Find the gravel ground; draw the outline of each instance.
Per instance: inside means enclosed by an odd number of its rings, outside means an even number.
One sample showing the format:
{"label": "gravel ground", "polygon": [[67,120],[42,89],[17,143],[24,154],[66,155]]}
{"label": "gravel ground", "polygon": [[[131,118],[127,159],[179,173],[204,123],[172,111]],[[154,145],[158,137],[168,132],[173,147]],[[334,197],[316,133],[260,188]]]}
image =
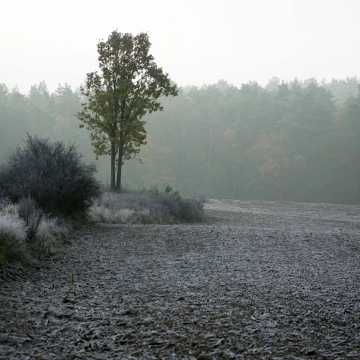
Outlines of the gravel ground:
{"label": "gravel ground", "polygon": [[260,359],[360,359],[360,207],[351,206],[262,202],[212,201],[205,205],[211,221],[206,224],[188,225],[102,226],[74,235],[74,241],[63,256],[43,264],[43,268],[20,279],[0,282],[0,360],[25,359]]}

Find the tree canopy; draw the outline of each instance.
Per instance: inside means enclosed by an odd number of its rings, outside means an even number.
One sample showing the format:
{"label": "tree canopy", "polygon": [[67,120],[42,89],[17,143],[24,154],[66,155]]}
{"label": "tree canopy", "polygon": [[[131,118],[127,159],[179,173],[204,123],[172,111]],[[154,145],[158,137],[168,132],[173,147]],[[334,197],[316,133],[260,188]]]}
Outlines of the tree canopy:
{"label": "tree canopy", "polygon": [[[149,53],[151,45],[147,33],[141,33],[135,36],[131,34],[113,31],[106,41],[100,41],[97,47],[98,51],[99,71],[88,73],[85,86],[81,88],[81,92],[85,99],[78,117],[83,125],[90,131],[91,141],[97,155],[110,155],[111,161],[111,188],[121,190],[121,169],[124,162],[139,152],[141,145],[146,144],[146,135],[144,115],[163,109],[159,98],[163,96],[177,95],[177,87],[171,81],[168,75],[156,63],[153,56]],[[117,165],[117,174],[114,173]]]}

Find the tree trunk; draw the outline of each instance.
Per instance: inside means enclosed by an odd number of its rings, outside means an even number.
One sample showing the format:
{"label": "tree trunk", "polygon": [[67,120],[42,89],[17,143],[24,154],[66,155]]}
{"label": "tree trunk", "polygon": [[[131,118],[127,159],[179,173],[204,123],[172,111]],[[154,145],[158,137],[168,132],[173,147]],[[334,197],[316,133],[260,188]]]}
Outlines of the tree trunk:
{"label": "tree trunk", "polygon": [[111,190],[115,190],[115,171],[116,157],[116,153],[115,144],[113,143],[111,143],[111,165],[110,184],[110,188]]}
{"label": "tree trunk", "polygon": [[122,146],[119,147],[119,152],[117,162],[117,170],[116,187],[116,191],[121,192],[122,190],[122,168],[123,162],[122,164],[123,158],[123,153]]}

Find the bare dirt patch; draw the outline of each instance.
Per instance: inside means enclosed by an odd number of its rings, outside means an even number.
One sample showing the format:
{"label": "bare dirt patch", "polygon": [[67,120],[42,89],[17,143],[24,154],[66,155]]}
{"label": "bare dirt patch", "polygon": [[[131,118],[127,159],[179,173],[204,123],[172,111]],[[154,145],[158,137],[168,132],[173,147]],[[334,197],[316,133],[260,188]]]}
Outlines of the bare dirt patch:
{"label": "bare dirt patch", "polygon": [[360,207],[339,205],[221,201],[209,201],[207,211],[213,222],[199,225],[143,225],[98,227],[80,234],[63,257],[49,263],[41,270],[21,280],[0,282],[0,359],[300,359],[360,359]]}

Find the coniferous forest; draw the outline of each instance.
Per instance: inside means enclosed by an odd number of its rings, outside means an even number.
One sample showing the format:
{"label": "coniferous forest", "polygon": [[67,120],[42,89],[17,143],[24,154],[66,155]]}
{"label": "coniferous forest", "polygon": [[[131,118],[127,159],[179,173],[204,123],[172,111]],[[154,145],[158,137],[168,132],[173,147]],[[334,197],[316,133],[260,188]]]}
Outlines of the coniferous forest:
{"label": "coniferous forest", "polygon": [[[136,158],[125,164],[125,186],[133,188],[170,185],[187,194],[199,194],[207,197],[268,200],[355,203],[360,202],[360,102],[359,81],[355,78],[320,83],[314,80],[285,82],[273,77],[265,87],[253,82],[237,87],[223,81],[207,86],[181,88],[178,97],[163,100],[166,110],[146,116],[148,136],[147,144]],[[4,84],[0,85],[0,111],[1,125],[0,162],[5,161],[18,144],[22,142],[28,133],[76,144],[86,160],[95,161],[100,179],[105,184],[109,183],[108,161],[104,157],[95,160],[87,131],[79,128],[77,115],[81,108],[81,92],[65,84],[50,93],[45,82],[41,82],[25,94],[15,89],[10,89]]]}

